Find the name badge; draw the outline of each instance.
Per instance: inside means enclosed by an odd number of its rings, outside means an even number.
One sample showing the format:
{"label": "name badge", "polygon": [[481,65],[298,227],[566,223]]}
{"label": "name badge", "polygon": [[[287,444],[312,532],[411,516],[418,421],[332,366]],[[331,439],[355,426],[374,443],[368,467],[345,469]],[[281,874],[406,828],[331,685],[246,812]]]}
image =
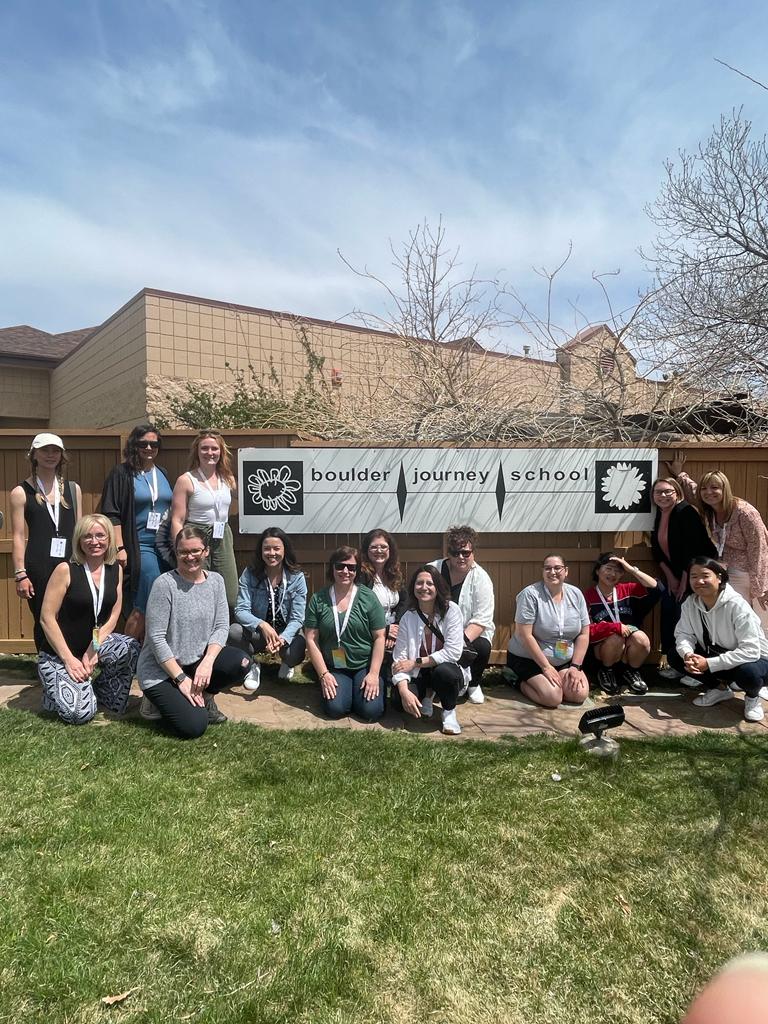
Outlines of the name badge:
{"label": "name badge", "polygon": [[95,652],[98,652],[101,646],[101,643],[99,637],[99,630],[96,626],[92,632],[92,646]]}
{"label": "name badge", "polygon": [[160,512],[151,511],[148,515],[147,522],[147,529],[151,531],[157,531],[161,524],[162,516]]}
{"label": "name badge", "polygon": [[51,539],[50,550],[50,557],[64,558],[66,553],[66,538],[54,537]]}
{"label": "name badge", "polygon": [[212,532],[213,539],[223,539],[224,535],[225,523],[221,521],[218,521],[213,524],[213,534]]}
{"label": "name badge", "polygon": [[333,667],[339,669],[345,669],[347,666],[346,654],[343,648],[336,648],[331,651],[332,655]]}
{"label": "name badge", "polygon": [[560,639],[555,642],[554,651],[557,658],[567,659],[569,655],[570,646],[569,642],[561,639]]}

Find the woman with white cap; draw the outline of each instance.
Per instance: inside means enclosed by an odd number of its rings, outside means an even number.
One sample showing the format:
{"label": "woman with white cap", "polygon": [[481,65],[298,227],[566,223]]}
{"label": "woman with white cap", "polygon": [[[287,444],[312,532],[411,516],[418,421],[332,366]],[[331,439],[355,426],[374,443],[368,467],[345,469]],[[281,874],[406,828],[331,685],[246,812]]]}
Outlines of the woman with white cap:
{"label": "woman with white cap", "polygon": [[35,435],[28,454],[31,465],[31,474],[11,491],[10,500],[12,536],[12,555],[17,596],[28,601],[34,620],[34,640],[38,651],[44,640],[40,617],[46,585],[56,566],[71,557],[72,539],[75,523],[82,513],[82,499],[80,487],[76,483],[66,482],[65,471],[67,459],[64,443],[57,434],[45,432]]}

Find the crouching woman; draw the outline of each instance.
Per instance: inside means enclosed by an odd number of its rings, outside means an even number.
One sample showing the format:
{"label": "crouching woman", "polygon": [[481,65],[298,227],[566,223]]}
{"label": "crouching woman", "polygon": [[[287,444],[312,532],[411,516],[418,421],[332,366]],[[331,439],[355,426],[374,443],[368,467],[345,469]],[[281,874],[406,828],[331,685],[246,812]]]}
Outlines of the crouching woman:
{"label": "crouching woman", "polygon": [[184,526],[178,534],[174,543],[178,569],[162,574],[153,584],[147,605],[145,642],[137,667],[139,682],[144,694],[155,707],[160,718],[182,739],[193,739],[202,736],[209,724],[218,724],[227,720],[214,701],[214,695],[224,688],[242,682],[252,661],[241,649],[226,646],[229,628],[229,613],[224,579],[217,572],[208,572],[204,567],[209,556],[206,533],[197,526]]}
{"label": "crouching woman", "polygon": [[686,673],[682,680],[686,685],[699,686],[705,691],[693,701],[698,706],[709,707],[734,696],[730,683],[745,692],[744,716],[747,721],[761,721],[765,716],[759,693],[768,675],[768,644],[758,616],[747,601],[729,585],[727,569],[717,561],[705,556],[696,556],[689,565],[689,582],[693,592],[683,603],[680,620],[675,629],[676,655],[670,656],[670,664]]}
{"label": "crouching woman", "polygon": [[[122,570],[117,561],[117,550],[112,524],[105,516],[94,514],[80,518],[74,527],[71,562],[61,562],[54,570],[45,592],[41,615],[44,638],[38,660],[38,672],[43,690],[43,710],[53,711],[67,724],[84,725],[97,713],[97,703],[107,710],[119,714],[125,712],[140,646],[135,639],[114,632],[121,610]],[[95,681],[93,675],[97,667],[100,671]]]}
{"label": "crouching woman", "polygon": [[447,583],[438,570],[430,565],[424,565],[415,572],[409,586],[410,609],[401,618],[393,655],[393,685],[397,687],[404,711],[416,717],[431,717],[433,711],[432,698],[435,694],[440,701],[442,710],[442,733],[456,736],[462,732],[455,712],[460,689],[470,678],[470,670],[461,668],[458,663],[462,655],[464,640],[463,616],[459,606],[451,601]]}

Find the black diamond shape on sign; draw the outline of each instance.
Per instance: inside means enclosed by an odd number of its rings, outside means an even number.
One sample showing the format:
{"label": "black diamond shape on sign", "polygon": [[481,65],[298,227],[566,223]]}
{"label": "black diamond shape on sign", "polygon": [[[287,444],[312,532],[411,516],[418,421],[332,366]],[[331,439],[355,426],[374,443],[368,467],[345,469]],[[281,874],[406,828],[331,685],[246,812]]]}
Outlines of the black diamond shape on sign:
{"label": "black diamond shape on sign", "polygon": [[653,464],[651,460],[627,460],[604,461],[596,460],[595,464],[594,505],[595,512],[601,514],[646,513],[651,511],[651,489]]}
{"label": "black diamond shape on sign", "polygon": [[402,522],[407,495],[408,494],[404,471],[402,463],[401,463],[397,487],[396,491],[401,522]]}
{"label": "black diamond shape on sign", "polygon": [[496,487],[495,489],[499,519],[501,519],[506,495],[506,490],[503,471],[501,463],[499,465]]}
{"label": "black diamond shape on sign", "polygon": [[254,461],[248,460],[243,462],[244,510],[246,514],[263,516],[268,515],[304,515],[303,471],[303,461]]}

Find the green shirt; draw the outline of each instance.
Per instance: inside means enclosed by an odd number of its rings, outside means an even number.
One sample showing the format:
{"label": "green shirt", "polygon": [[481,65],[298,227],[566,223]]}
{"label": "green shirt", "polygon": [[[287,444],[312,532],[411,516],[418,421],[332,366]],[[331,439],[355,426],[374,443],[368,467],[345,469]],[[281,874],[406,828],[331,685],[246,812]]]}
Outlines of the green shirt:
{"label": "green shirt", "polygon": [[[341,646],[345,652],[348,669],[355,671],[368,667],[371,657],[374,631],[384,629],[386,624],[384,611],[373,591],[359,584],[350,615],[339,644],[337,639],[330,588],[326,588],[312,595],[309,602],[304,623],[305,627],[319,630],[319,645],[329,671],[333,669],[332,649]],[[339,612],[339,626],[344,624],[345,612]]]}

